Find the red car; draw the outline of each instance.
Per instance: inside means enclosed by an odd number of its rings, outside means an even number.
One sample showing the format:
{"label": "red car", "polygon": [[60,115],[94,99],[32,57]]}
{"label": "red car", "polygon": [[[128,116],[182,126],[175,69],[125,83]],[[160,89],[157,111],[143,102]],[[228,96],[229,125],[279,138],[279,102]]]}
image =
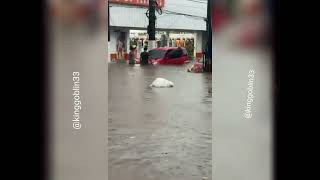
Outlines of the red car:
{"label": "red car", "polygon": [[[150,57],[151,58],[149,58],[153,65],[154,64],[170,64],[181,65],[187,63],[191,62],[190,61],[188,57],[187,52],[185,48],[171,47],[162,47],[160,48],[156,48],[149,51]],[[138,59],[137,62],[138,63],[139,63]]]}

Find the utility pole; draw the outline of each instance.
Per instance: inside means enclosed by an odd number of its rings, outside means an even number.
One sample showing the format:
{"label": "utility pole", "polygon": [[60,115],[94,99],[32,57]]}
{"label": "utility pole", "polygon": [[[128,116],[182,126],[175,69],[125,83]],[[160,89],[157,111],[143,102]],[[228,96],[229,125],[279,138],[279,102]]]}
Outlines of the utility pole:
{"label": "utility pole", "polygon": [[155,0],[149,0],[149,17],[148,34],[149,38],[148,41],[148,50],[152,49],[156,47],[156,40],[155,36],[156,32],[155,27],[156,17],[155,12],[156,4]]}
{"label": "utility pole", "polygon": [[206,47],[204,66],[204,71],[208,72],[212,72],[212,9],[213,7],[212,0],[208,0],[207,9],[207,24],[207,35],[208,39]]}
{"label": "utility pole", "polygon": [[108,27],[107,25],[108,29],[108,42],[110,42],[110,3],[109,5],[110,1],[109,0],[107,4],[108,6],[108,10],[107,8],[108,12]]}

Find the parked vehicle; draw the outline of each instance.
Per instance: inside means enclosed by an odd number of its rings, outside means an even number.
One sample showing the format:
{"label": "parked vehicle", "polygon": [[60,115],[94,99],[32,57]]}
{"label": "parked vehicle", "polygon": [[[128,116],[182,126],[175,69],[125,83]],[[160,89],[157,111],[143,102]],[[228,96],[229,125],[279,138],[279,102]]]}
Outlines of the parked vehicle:
{"label": "parked vehicle", "polygon": [[[150,57],[151,58],[149,58],[153,65],[154,64],[170,64],[181,65],[187,63],[191,62],[190,61],[187,54],[187,50],[185,48],[171,47],[162,47],[160,48],[156,48],[149,51]],[[138,63],[141,61],[137,60],[135,61]]]}

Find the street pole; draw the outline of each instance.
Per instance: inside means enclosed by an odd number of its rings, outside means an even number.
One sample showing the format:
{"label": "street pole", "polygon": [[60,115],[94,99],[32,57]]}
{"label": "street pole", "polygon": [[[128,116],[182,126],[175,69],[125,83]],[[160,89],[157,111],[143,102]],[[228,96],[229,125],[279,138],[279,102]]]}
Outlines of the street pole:
{"label": "street pole", "polygon": [[155,0],[149,0],[149,17],[148,34],[149,37],[148,42],[148,50],[152,49],[156,47],[156,42],[155,33],[156,35],[155,26],[156,19],[155,10]]}
{"label": "street pole", "polygon": [[212,18],[212,0],[208,0],[207,9],[207,17],[206,21],[207,31],[207,39],[208,37],[206,48],[204,66],[204,71],[208,72],[212,72]]}
{"label": "street pole", "polygon": [[110,6],[109,1],[107,5],[108,5],[108,27],[107,25],[108,29],[108,42],[110,42],[110,7],[109,9]]}
{"label": "street pole", "polygon": [[107,2],[108,10],[107,8],[108,14],[108,27],[107,25],[108,31],[108,43],[107,41],[108,46],[107,50],[108,58],[108,62],[111,62],[112,60],[110,54],[110,6],[109,1]]}
{"label": "street pole", "polygon": [[213,48],[212,43],[212,8],[213,10],[212,1],[214,0],[208,0],[208,6],[207,4],[208,8],[208,36],[209,34],[208,39],[209,39],[208,48],[208,54],[209,58],[207,59],[209,59],[208,64],[208,72],[212,72],[212,46]]}
{"label": "street pole", "polygon": [[170,31],[167,31],[166,34],[166,39],[167,41],[166,46],[169,47],[170,41],[169,43],[170,39]]}

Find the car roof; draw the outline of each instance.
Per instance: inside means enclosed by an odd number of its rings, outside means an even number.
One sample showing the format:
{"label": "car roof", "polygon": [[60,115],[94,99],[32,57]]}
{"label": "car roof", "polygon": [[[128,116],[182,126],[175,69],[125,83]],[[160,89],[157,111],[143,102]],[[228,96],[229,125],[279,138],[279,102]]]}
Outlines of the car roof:
{"label": "car roof", "polygon": [[[178,49],[178,47],[162,47],[158,48],[151,49],[153,50],[160,50],[164,51],[171,50]],[[184,49],[182,46],[181,49]]]}

